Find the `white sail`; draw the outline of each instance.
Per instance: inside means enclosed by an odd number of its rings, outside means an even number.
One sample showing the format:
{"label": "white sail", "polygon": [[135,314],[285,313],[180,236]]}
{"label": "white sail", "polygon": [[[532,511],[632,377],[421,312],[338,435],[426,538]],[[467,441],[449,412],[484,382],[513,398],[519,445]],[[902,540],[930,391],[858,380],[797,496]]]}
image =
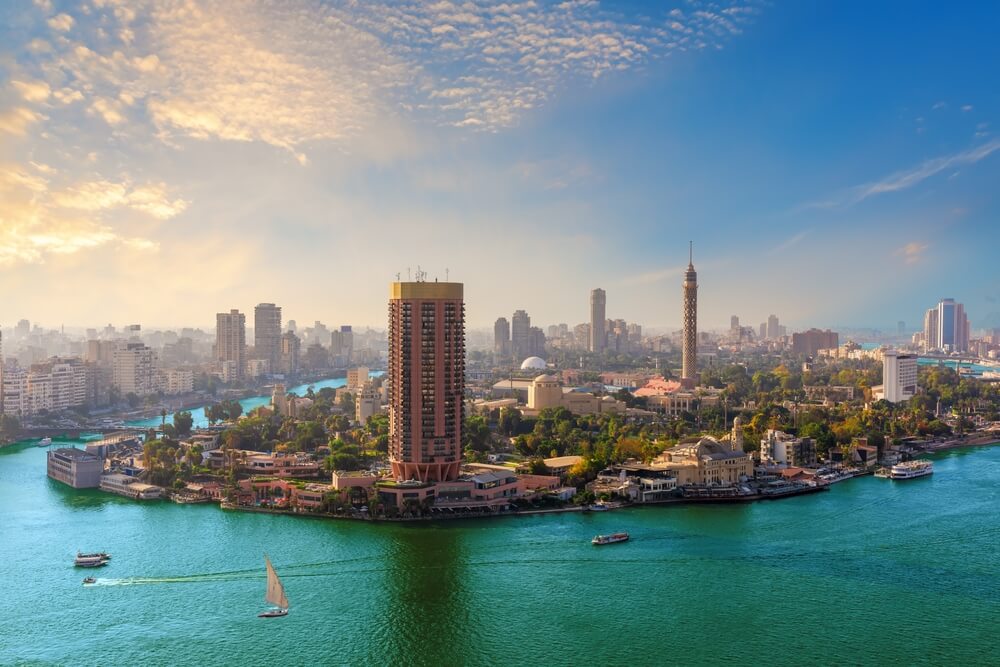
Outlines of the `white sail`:
{"label": "white sail", "polygon": [[268,557],[265,555],[267,578],[266,601],[282,609],[288,609],[289,605],[283,586]]}

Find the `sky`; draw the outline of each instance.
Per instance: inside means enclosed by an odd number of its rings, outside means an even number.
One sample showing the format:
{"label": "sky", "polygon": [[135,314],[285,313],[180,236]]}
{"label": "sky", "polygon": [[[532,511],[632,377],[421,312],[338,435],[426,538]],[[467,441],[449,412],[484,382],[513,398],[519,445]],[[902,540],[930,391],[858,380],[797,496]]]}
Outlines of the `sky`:
{"label": "sky", "polygon": [[944,296],[964,302],[974,327],[1000,326],[1000,133],[998,7],[995,3],[707,1],[624,2],[514,0],[510,2],[97,0],[0,3],[0,325],[24,318],[47,325],[213,325],[215,313],[275,301],[287,321],[384,326],[389,282],[420,268],[434,278],[465,282],[468,324],[479,328],[523,308],[537,325],[585,322],[592,287],[607,290],[607,316],[658,328],[680,326],[681,272],[693,240],[701,328],[728,327],[730,314],[753,326],[775,313],[789,326],[919,327],[925,310]]}

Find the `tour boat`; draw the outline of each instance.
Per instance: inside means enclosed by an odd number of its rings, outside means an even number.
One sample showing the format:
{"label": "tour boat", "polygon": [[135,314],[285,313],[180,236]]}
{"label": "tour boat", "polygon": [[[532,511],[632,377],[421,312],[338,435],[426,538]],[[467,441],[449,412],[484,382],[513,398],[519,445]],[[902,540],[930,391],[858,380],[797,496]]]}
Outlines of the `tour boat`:
{"label": "tour boat", "polygon": [[88,585],[96,583],[96,578],[92,577],[87,577],[83,579],[83,583],[84,585]]}
{"label": "tour boat", "polygon": [[289,604],[281,581],[268,558],[265,554],[265,559],[267,578],[267,583],[265,600],[276,607],[267,610],[258,614],[258,617],[265,618],[281,617],[287,615]]}
{"label": "tour boat", "polygon": [[46,437],[39,440],[36,446],[41,447],[46,447],[52,444],[52,440],[50,437]]}
{"label": "tour boat", "polygon": [[74,565],[78,567],[92,568],[104,566],[108,563],[107,559],[99,557],[89,556],[87,557],[77,556],[74,561]]}
{"label": "tour boat", "polygon": [[913,460],[892,466],[890,473],[890,478],[898,480],[907,479],[933,474],[933,463],[928,460]]}
{"label": "tour boat", "polygon": [[104,552],[84,553],[78,552],[77,557],[79,559],[97,559],[110,560],[111,554]]}
{"label": "tour boat", "polygon": [[604,545],[622,542],[629,540],[629,534],[626,532],[620,532],[607,535],[597,535],[592,540],[592,545]]}

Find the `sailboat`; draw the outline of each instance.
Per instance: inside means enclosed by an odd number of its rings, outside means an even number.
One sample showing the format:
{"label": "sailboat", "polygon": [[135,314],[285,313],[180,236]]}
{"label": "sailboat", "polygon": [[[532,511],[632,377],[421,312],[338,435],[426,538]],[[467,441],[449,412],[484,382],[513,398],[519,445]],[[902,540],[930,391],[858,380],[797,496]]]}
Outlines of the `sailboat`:
{"label": "sailboat", "polygon": [[267,584],[265,600],[276,607],[267,610],[258,614],[258,617],[265,618],[279,617],[287,615],[289,604],[281,581],[265,553],[265,559],[267,578]]}

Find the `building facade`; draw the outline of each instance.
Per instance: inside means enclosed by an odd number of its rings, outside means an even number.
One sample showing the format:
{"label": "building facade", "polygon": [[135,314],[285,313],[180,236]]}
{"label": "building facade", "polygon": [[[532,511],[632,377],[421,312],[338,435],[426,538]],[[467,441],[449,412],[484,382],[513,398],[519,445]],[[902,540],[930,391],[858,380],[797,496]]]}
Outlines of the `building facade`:
{"label": "building facade", "polygon": [[463,287],[462,283],[397,282],[391,284],[389,306],[388,406],[390,427],[389,442],[389,458],[393,476],[398,481],[415,479],[421,482],[437,482],[454,480],[458,477],[461,460],[461,434],[464,406],[465,337]]}
{"label": "building facade", "polygon": [[261,303],[256,306],[254,312],[254,343],[256,359],[266,359],[269,363],[269,368],[278,368],[281,354],[281,308],[271,303]]}
{"label": "building facade", "polygon": [[813,328],[807,331],[792,334],[792,352],[796,354],[808,356],[815,356],[820,349],[833,349],[839,347],[839,333],[828,330],[821,330]]}
{"label": "building facade", "polygon": [[297,374],[299,369],[299,361],[301,346],[301,341],[295,333],[291,331],[287,331],[281,338],[281,353],[279,365],[279,369],[281,373],[287,376],[293,376]]}
{"label": "building facade", "polygon": [[511,343],[513,354],[516,359],[522,359],[527,356],[530,356],[530,316],[523,310],[518,310],[514,312],[511,321]]}
{"label": "building facade", "polygon": [[218,313],[216,330],[215,357],[219,363],[231,362],[235,370],[236,378],[242,377],[246,367],[246,342],[245,315],[234,309],[227,313]]}
{"label": "building facade", "polygon": [[157,357],[154,350],[139,342],[122,342],[115,349],[113,355],[113,384],[121,396],[132,394],[139,396],[144,396],[155,393],[160,389]]}
{"label": "building facade", "polygon": [[81,449],[71,448],[58,448],[47,452],[47,475],[51,478],[74,488],[97,488],[100,484],[104,466],[102,459]]}
{"label": "building facade", "polygon": [[494,352],[498,357],[506,358],[511,355],[511,329],[509,321],[505,317],[501,317],[496,320],[494,327]]}
{"label": "building facade", "polygon": [[964,305],[956,302],[952,297],[941,300],[934,308],[928,310],[925,315],[924,334],[924,345],[926,350],[942,350],[948,352],[969,352],[970,327],[969,321],[964,309]]}
{"label": "building facade", "polygon": [[588,348],[590,352],[599,353],[603,352],[606,346],[607,340],[607,336],[605,328],[606,322],[606,291],[600,288],[597,288],[591,291],[590,298],[590,328],[589,332],[590,338]]}
{"label": "building facade", "polygon": [[918,374],[917,363],[917,355],[900,353],[894,350],[888,350],[883,353],[883,375],[882,396],[887,402],[896,403],[908,400],[916,394]]}

